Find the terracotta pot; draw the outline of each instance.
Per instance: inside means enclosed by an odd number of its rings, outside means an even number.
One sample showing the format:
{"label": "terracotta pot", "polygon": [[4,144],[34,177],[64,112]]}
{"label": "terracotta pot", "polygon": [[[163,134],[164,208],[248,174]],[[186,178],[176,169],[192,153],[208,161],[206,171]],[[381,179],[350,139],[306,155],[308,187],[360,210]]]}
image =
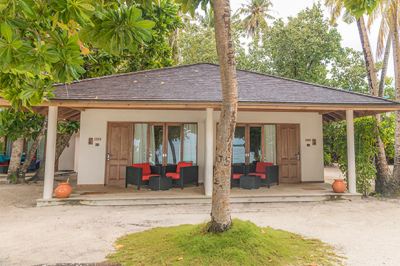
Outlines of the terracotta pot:
{"label": "terracotta pot", "polygon": [[67,182],[62,182],[64,183],[59,183],[54,192],[56,198],[68,198],[72,192],[72,188],[70,184]]}
{"label": "terracotta pot", "polygon": [[332,185],[333,191],[336,193],[344,193],[346,190],[346,184],[343,179],[335,179]]}

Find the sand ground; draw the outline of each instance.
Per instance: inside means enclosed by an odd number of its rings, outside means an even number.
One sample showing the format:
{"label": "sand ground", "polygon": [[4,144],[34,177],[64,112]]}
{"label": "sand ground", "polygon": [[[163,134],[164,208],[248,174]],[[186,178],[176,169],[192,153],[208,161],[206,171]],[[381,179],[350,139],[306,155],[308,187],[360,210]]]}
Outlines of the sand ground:
{"label": "sand ground", "polygon": [[[209,218],[210,206],[171,206],[149,207],[98,207],[82,206],[34,207],[35,199],[40,197],[42,188],[40,184],[30,185],[0,185],[0,265],[34,265],[44,263],[71,263],[100,262],[104,260],[106,255],[112,252],[115,239],[127,233],[145,230],[152,227],[204,222]],[[338,253],[347,257],[346,264],[351,265],[400,265],[400,200],[389,200],[368,199],[349,202],[250,204],[233,206],[233,217],[250,220],[261,226],[269,226],[302,234],[307,237],[318,238],[336,247]]]}

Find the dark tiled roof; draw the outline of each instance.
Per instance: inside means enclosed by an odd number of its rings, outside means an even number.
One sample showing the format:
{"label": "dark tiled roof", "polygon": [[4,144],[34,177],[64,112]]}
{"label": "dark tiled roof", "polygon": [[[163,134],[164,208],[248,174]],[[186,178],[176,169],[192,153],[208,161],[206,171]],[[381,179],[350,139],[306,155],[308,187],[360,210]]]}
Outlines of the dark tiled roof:
{"label": "dark tiled roof", "polygon": [[[219,66],[211,64],[196,64],[190,65],[159,69],[81,80],[68,85],[56,85],[55,100],[88,100],[111,101],[172,101],[183,102],[187,101],[204,102],[221,102],[221,96]],[[370,96],[293,80],[247,71],[237,70],[239,90],[239,102],[274,103],[334,104],[352,104],[393,105],[394,102],[380,98]]]}

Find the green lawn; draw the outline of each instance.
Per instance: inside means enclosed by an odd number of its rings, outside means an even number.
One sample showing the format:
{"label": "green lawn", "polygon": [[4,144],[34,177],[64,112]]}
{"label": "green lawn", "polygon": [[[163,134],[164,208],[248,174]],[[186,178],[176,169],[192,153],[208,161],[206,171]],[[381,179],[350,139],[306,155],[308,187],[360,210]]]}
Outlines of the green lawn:
{"label": "green lawn", "polygon": [[108,256],[109,262],[118,263],[125,265],[275,265],[340,265],[341,258],[335,255],[333,248],[318,240],[312,239],[306,239],[299,235],[284,231],[270,228],[261,228],[248,221],[234,220],[232,229],[222,234],[212,234],[204,232],[205,224],[195,225],[184,225],[173,227],[156,228],[146,231],[127,235],[117,240],[115,244],[116,252]]}

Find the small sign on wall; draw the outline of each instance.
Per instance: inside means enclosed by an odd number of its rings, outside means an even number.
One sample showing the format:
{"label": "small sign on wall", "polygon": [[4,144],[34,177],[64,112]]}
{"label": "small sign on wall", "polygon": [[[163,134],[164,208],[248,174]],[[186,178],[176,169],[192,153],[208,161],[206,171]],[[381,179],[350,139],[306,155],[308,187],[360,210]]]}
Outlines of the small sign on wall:
{"label": "small sign on wall", "polygon": [[100,146],[101,138],[99,137],[89,137],[88,140],[88,145],[94,145],[96,147]]}
{"label": "small sign on wall", "polygon": [[317,142],[315,138],[311,139],[307,138],[309,139],[305,139],[306,142],[306,146],[309,147],[312,145],[312,146],[316,146]]}

